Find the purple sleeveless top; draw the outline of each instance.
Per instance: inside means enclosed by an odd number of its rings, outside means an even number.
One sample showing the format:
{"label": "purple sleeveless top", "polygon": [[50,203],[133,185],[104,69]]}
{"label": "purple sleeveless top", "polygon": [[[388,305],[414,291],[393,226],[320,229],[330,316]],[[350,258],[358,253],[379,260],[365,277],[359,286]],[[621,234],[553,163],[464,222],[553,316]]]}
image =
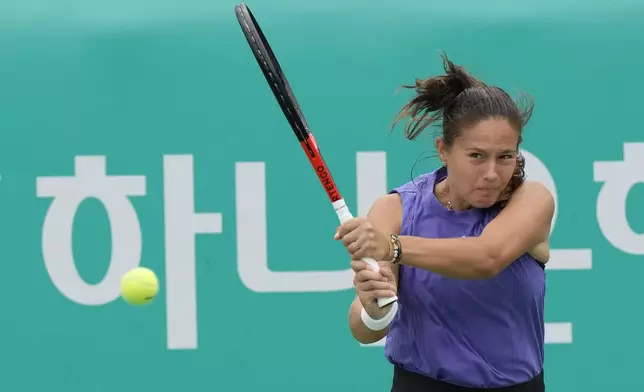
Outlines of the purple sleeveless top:
{"label": "purple sleeveless top", "polygon": [[[460,386],[487,388],[508,386],[530,380],[542,371],[544,356],[544,318],[545,272],[542,265],[525,253],[494,278],[478,280],[465,280],[449,278],[421,269],[400,265],[398,294],[399,300],[399,312],[390,326],[385,345],[385,355],[388,361],[407,370]],[[444,179],[446,175],[445,167],[431,173],[425,174],[391,192],[399,194],[402,200],[403,212],[401,235],[431,238],[445,238],[479,236],[484,228],[499,212],[497,208],[450,211],[438,201],[433,192],[434,184]]]}

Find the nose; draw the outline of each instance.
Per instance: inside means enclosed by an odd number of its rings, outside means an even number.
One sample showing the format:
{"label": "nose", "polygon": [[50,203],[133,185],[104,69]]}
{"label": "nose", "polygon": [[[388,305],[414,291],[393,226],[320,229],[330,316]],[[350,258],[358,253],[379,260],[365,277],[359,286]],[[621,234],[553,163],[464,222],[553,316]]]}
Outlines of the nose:
{"label": "nose", "polygon": [[500,178],[497,171],[497,167],[496,162],[491,162],[486,166],[485,170],[484,175],[483,177],[486,182],[492,183],[496,182]]}

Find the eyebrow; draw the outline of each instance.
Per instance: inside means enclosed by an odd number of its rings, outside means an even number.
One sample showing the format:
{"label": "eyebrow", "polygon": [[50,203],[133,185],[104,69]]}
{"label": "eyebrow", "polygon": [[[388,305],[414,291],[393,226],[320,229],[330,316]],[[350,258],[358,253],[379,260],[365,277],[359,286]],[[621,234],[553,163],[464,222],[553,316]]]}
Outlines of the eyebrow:
{"label": "eyebrow", "polygon": [[[488,151],[484,148],[478,147],[468,147],[470,148],[466,148],[466,150],[481,151]],[[517,153],[517,150],[515,149],[508,149],[500,151],[500,153]]]}

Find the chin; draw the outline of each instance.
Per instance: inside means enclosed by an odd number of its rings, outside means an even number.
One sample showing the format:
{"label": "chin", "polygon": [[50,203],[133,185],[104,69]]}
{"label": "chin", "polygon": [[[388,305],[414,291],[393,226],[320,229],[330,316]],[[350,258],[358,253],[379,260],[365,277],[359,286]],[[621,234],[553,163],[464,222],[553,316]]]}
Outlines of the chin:
{"label": "chin", "polygon": [[484,199],[473,200],[470,204],[474,207],[477,208],[488,208],[493,206],[498,200],[498,198],[486,198]]}

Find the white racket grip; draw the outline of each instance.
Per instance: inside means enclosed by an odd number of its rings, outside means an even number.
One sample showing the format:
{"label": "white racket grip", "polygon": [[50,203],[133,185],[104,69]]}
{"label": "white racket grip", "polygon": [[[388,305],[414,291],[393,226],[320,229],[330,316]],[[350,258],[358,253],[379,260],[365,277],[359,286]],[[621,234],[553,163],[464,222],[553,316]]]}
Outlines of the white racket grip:
{"label": "white racket grip", "polygon": [[[336,213],[341,224],[348,220],[353,218],[353,216],[349,210],[343,198],[337,201],[333,202],[333,206]],[[394,297],[384,298],[378,298],[377,303],[380,308],[382,308],[388,305],[397,301],[399,297],[395,296]],[[379,272],[379,265],[374,259],[370,258],[363,258],[362,260],[366,262],[374,271]]]}

